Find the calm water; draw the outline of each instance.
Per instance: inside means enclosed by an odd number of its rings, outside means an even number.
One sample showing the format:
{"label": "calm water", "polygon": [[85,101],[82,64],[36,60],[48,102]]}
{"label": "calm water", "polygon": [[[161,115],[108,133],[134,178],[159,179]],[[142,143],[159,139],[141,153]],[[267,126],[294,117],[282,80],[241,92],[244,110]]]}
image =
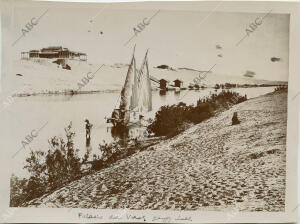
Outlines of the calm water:
{"label": "calm water", "polygon": [[[9,120],[9,130],[11,138],[17,141],[6,143],[13,150],[12,155],[22,147],[21,143],[27,134],[30,134],[33,129],[37,130],[46,125],[40,132],[38,136],[31,142],[29,146],[21,150],[13,159],[13,172],[18,175],[22,175],[21,169],[30,150],[48,150],[48,138],[55,136],[60,136],[65,137],[64,132],[64,128],[72,121],[73,129],[76,133],[74,141],[76,148],[80,149],[81,156],[86,152],[85,133],[85,124],[84,120],[87,119],[94,125],[91,132],[91,147],[92,153],[98,153],[98,145],[104,140],[108,142],[113,140],[110,125],[106,123],[104,118],[110,115],[113,109],[116,105],[119,97],[119,92],[111,93],[86,94],[70,96],[59,95],[47,96],[41,96],[19,97],[15,101],[6,112]],[[216,91],[213,89],[206,89],[202,90],[185,90],[178,93],[171,91],[166,92],[166,95],[160,95],[159,91],[153,91],[153,110],[146,117],[154,117],[156,111],[163,105],[170,105],[182,101],[188,104],[194,104],[199,98],[207,96]],[[241,88],[233,90],[243,95],[247,94],[248,99],[274,91],[274,87],[261,87],[259,88]]]}

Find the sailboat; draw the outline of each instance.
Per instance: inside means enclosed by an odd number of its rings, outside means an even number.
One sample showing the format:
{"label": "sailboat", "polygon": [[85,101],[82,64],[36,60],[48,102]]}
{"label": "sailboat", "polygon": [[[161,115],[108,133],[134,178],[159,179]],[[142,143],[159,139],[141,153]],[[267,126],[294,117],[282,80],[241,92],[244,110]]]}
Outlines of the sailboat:
{"label": "sailboat", "polygon": [[124,85],[121,92],[120,99],[119,107],[114,109],[110,118],[106,119],[108,123],[112,123],[116,127],[127,127],[133,124],[137,124],[142,122],[144,114],[152,110],[152,91],[150,78],[148,66],[148,57],[147,59],[148,49],[147,51],[142,64],[139,70],[136,67],[136,63],[135,59],[134,52],[128,69],[127,74]]}

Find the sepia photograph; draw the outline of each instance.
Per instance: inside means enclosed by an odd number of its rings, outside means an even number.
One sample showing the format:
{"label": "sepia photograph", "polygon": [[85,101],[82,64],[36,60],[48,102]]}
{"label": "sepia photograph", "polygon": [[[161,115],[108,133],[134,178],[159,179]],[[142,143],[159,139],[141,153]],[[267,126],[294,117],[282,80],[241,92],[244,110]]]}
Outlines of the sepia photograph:
{"label": "sepia photograph", "polygon": [[[257,214],[286,212],[287,170],[287,138],[290,38],[290,14],[277,12],[268,4],[254,12],[222,11],[224,1],[206,3],[205,10],[159,7],[147,7],[147,3],[86,3],[61,3],[28,5],[24,2],[13,8],[10,23],[12,34],[8,40],[9,70],[2,77],[1,122],[5,127],[5,134],[1,134],[6,149],[10,175],[5,177],[9,183],[9,201],[7,206],[14,209],[54,209],[83,209],[75,215],[80,220],[101,221],[100,213],[88,214],[89,208],[113,211],[109,217],[112,222],[121,221],[126,211],[219,212],[229,213],[229,217],[243,212]],[[196,222],[187,215],[168,220],[160,216],[149,219],[142,215],[126,216],[128,221],[151,222]],[[5,221],[15,215],[14,211],[0,216]],[[297,95],[292,100],[297,101]]]}

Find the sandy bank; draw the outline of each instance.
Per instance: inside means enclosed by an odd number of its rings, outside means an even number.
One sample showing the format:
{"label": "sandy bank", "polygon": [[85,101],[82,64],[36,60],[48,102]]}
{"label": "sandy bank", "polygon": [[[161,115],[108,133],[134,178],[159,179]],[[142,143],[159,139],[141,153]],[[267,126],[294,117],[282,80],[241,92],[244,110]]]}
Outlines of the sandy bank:
{"label": "sandy bank", "polygon": [[[39,59],[38,61],[24,60],[18,60],[13,62],[13,74],[9,77],[10,85],[7,85],[13,89],[7,89],[7,90],[17,96],[49,94],[68,94],[73,91],[72,95],[78,89],[78,85],[87,75],[90,72],[93,77],[80,91],[80,93],[99,92],[116,91],[120,91],[124,83],[128,68],[128,65],[115,65],[91,64],[85,61],[68,60],[68,63],[72,69],[68,70],[63,69],[56,64],[52,63],[51,60]],[[178,70],[161,69],[149,67],[150,71],[150,75],[157,79],[167,79],[173,82],[176,78],[181,79],[186,87],[187,87],[190,82],[199,75],[199,71],[188,69],[176,69]],[[209,87],[214,87],[216,83],[226,83],[230,79],[232,83],[243,84],[270,84],[274,85],[283,84],[287,84],[284,82],[270,81],[234,76],[230,76],[212,73],[207,76],[204,83]],[[156,82],[152,82],[152,87],[155,88],[159,86]]]}
{"label": "sandy bank", "polygon": [[[135,154],[114,164],[110,167],[76,181],[53,193],[31,201],[28,206],[49,207],[113,208],[148,209],[201,210],[231,210],[235,209],[243,211],[283,211],[285,202],[285,169],[286,147],[287,93],[273,93],[252,99],[237,105],[213,118],[194,126],[183,133],[169,140],[164,141],[141,152]],[[232,126],[231,121],[232,115],[236,110],[241,124]]]}

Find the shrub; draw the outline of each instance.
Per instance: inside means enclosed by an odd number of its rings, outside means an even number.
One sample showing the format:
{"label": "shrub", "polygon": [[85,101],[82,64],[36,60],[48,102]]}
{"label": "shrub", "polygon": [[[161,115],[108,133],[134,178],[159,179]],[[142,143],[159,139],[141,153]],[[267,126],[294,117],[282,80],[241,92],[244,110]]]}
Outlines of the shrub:
{"label": "shrub", "polygon": [[19,178],[13,174],[11,177],[10,182],[11,187],[10,194],[10,205],[11,207],[15,207],[21,204],[26,200],[24,192],[24,186],[27,184],[28,180],[24,178],[23,179]]}
{"label": "shrub", "polygon": [[[72,130],[72,122],[65,130],[66,138],[54,137],[48,141],[50,148],[47,152],[39,151],[31,151],[29,156],[26,160],[26,164],[23,168],[27,169],[30,175],[28,179],[20,179],[12,174],[11,181],[11,189],[10,206],[22,206],[22,204],[42,196],[44,194],[52,192],[73,181],[80,178],[84,175],[91,172],[90,167],[85,173],[85,168],[91,151],[86,152],[83,158],[79,158],[78,153],[79,150],[74,147],[73,139],[75,134]],[[109,143],[104,142],[98,146],[100,151],[99,155],[93,155],[92,170],[99,170],[107,167],[118,160],[126,157],[141,149],[140,142],[134,139],[130,147],[123,147],[122,140]]]}
{"label": "shrub", "polygon": [[187,106],[185,103],[181,102],[176,105],[166,106],[162,106],[158,112],[156,112],[155,118],[153,122],[148,126],[148,132],[153,133],[157,136],[166,136],[170,137],[175,135],[183,131],[183,123],[189,123],[196,124],[201,122],[213,116],[216,111],[227,109],[231,106],[247,100],[247,96],[240,96],[238,93],[227,90],[227,91],[222,90],[219,94],[212,94],[208,97],[198,100],[196,106],[191,105]]}
{"label": "shrub", "polygon": [[104,141],[103,140],[103,144],[99,144],[99,148],[101,156],[99,156],[93,155],[94,159],[92,162],[92,170],[99,170],[105,168],[109,166],[115,162],[132,154],[141,149],[141,145],[140,142],[135,139],[129,147],[129,145],[125,146],[124,145],[121,141],[115,141],[109,144]]}
{"label": "shrub", "polygon": [[11,206],[19,206],[24,202],[28,201],[41,196],[46,193],[50,192],[59,188],[70,182],[79,178],[83,175],[81,168],[83,162],[87,160],[88,154],[80,161],[78,154],[79,149],[75,150],[73,140],[75,133],[71,131],[72,123],[65,129],[66,137],[66,141],[62,138],[54,137],[49,140],[50,148],[47,153],[42,151],[31,151],[29,156],[26,160],[26,164],[23,168],[27,169],[30,175],[28,179],[19,179],[14,176],[11,179],[11,190],[12,194],[10,202]]}
{"label": "shrub", "polygon": [[50,140],[50,144],[51,148],[48,152],[45,163],[46,163],[47,174],[49,183],[51,183],[51,189],[56,189],[57,187],[61,186],[65,183],[70,181],[76,179],[81,176],[81,164],[79,156],[78,158],[78,153],[79,149],[75,150],[73,140],[75,133],[71,131],[71,123],[65,130],[67,140],[65,143],[64,139],[55,137]]}
{"label": "shrub", "polygon": [[186,116],[187,112],[190,108],[183,103],[180,103],[176,105],[166,106],[162,106],[158,112],[156,112],[156,114],[154,122],[148,127],[148,131],[155,133],[158,136],[168,135],[170,136],[178,133],[178,130],[185,120],[181,119]]}

